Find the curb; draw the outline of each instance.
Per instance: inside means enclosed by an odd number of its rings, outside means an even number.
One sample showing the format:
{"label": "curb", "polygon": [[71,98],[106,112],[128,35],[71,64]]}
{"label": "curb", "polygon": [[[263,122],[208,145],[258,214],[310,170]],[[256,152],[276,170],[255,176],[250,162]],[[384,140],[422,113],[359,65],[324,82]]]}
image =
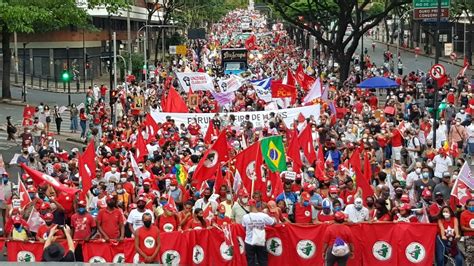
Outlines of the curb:
{"label": "curb", "polygon": [[[28,86],[27,85],[27,90],[32,90],[44,92],[55,93],[68,94],[67,90],[65,91],[62,89],[57,89],[53,90],[47,89],[43,89],[37,86],[32,86],[34,87]],[[71,95],[78,94],[83,94],[87,93],[83,91],[76,92],[78,91],[76,90],[73,91],[71,88]],[[11,86],[17,88],[21,89],[22,87],[22,85],[15,84],[11,84]]]}
{"label": "curb", "polygon": [[[371,39],[372,41],[380,44],[387,45],[393,48],[395,48],[398,46],[395,44],[391,44],[380,41],[379,40]],[[414,54],[415,53],[414,49],[402,47],[403,46],[399,46],[399,49],[404,51],[409,52]],[[440,61],[450,64],[454,64],[453,63],[452,61],[447,59],[444,57],[440,57],[439,60]],[[419,56],[421,56],[435,60],[434,56],[428,55],[424,53],[420,53]],[[455,60],[454,65],[455,65],[462,68],[463,66],[463,64],[456,61]],[[469,67],[468,70],[470,70]]]}
{"label": "curb", "polygon": [[25,106],[29,104],[25,102],[20,101],[22,100],[12,99],[2,99],[1,98],[0,103],[5,104],[17,106]]}
{"label": "curb", "polygon": [[73,142],[85,145],[84,141],[80,140],[81,139],[70,138],[66,138],[66,141]]}

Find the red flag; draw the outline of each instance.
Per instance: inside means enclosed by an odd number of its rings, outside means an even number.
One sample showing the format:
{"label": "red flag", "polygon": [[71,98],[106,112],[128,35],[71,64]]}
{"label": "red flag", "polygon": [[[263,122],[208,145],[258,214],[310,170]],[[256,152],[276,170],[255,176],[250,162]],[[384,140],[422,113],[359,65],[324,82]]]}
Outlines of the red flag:
{"label": "red flag", "polygon": [[228,160],[228,155],[229,151],[226,137],[226,133],[224,130],[218,137],[216,141],[205,153],[199,162],[193,175],[193,182],[196,182],[196,188],[200,188],[202,182],[215,174],[216,171],[221,162],[224,162]]}
{"label": "red flag", "polygon": [[290,130],[289,137],[288,139],[290,140],[287,149],[287,155],[292,159],[293,163],[293,169],[298,169],[299,171],[303,165],[300,155],[300,145],[298,139],[297,134],[295,130]]}
{"label": "red flag", "polygon": [[364,178],[366,181],[370,181],[372,176],[372,171],[370,161],[368,154],[368,152],[365,152],[364,155]]}
{"label": "red flag", "polygon": [[359,237],[363,232],[371,232],[368,234],[363,234],[362,243],[363,247],[360,251],[362,252],[363,261],[365,265],[378,265],[382,266],[385,265],[389,266],[394,265],[398,265],[398,256],[396,256],[397,242],[397,227],[385,224],[386,223],[374,223],[369,225],[363,224],[358,233]]}
{"label": "red flag", "polygon": [[235,166],[239,173],[241,177],[242,184],[247,191],[252,191],[252,178],[254,181],[254,191],[258,190],[263,191],[262,189],[265,189],[265,185],[262,181],[261,176],[261,172],[262,158],[260,144],[259,142],[256,142],[240,153],[235,157]]}
{"label": "red flag", "polygon": [[137,135],[137,139],[135,143],[136,153],[137,162],[143,162],[144,160],[143,156],[148,156],[148,151],[141,131],[139,128]]}
{"label": "red flag", "polygon": [[398,245],[394,245],[394,250],[398,250],[397,255],[398,265],[409,265],[432,266],[435,252],[435,241],[438,228],[436,225],[430,224],[418,224],[414,226],[410,223],[397,223],[396,232],[403,232],[403,234],[396,234]]}
{"label": "red flag", "polygon": [[296,80],[301,87],[306,91],[310,90],[309,89],[315,81],[315,79],[305,73],[301,64],[300,63],[295,73],[296,74],[295,76]]}
{"label": "red flag", "polygon": [[8,241],[8,262],[38,262],[42,260],[42,256],[43,252],[44,244],[39,242],[33,242],[26,241],[28,242],[20,241]]}
{"label": "red flag", "polygon": [[256,37],[255,35],[251,35],[245,42],[245,48],[250,51],[250,50],[254,50],[256,47]]}
{"label": "red flag", "polygon": [[365,176],[363,175],[361,170],[360,153],[356,148],[353,152],[351,157],[349,161],[354,172],[355,172],[356,178],[355,178],[357,186],[361,188],[363,196],[364,199],[369,196],[373,195],[374,193],[373,188],[369,185],[369,181],[364,178]]}
{"label": "red flag", "polygon": [[20,198],[21,203],[21,207],[22,209],[28,204],[31,202],[31,199],[26,188],[24,184],[21,180],[22,179],[18,178],[18,194]]}
{"label": "red flag", "polygon": [[271,200],[275,200],[276,197],[283,192],[283,184],[279,173],[277,172],[267,171],[266,192],[267,193],[262,193],[264,197],[262,198],[266,201]]}
{"label": "red flag", "polygon": [[112,242],[106,243],[102,241],[88,241],[84,242],[82,250],[83,250],[84,262],[95,263],[102,263],[106,262],[113,263],[124,263],[125,261],[124,247],[126,246],[125,242],[131,240],[125,240],[121,242]]}
{"label": "red flag", "polygon": [[[312,164],[315,160],[316,162],[316,155],[314,147],[312,135],[311,126],[312,125],[308,124],[306,126],[301,132],[298,137],[298,141],[301,148],[302,147],[304,154],[309,163]],[[322,160],[324,161],[324,157]]]}
{"label": "red flag", "polygon": [[189,113],[189,111],[185,102],[172,86],[168,92],[168,96],[166,100],[166,104],[164,110],[163,109],[164,112],[183,113]]}
{"label": "red flag", "polygon": [[325,166],[325,162],[323,150],[321,143],[318,143],[318,152],[317,161],[315,167],[316,167],[315,172],[315,176],[319,179],[317,180],[323,181],[325,178],[325,172],[324,170]]}
{"label": "red flag", "polygon": [[92,186],[92,180],[93,178],[91,176],[90,171],[88,171],[88,166],[84,163],[85,157],[84,159],[84,155],[79,155],[78,163],[79,171],[79,175],[81,179],[82,183],[82,192],[85,197],[87,193]]}
{"label": "red flag", "polygon": [[222,185],[226,185],[227,186],[228,184],[227,179],[227,175],[225,178],[222,174],[222,170],[220,165],[219,165],[215,179],[214,188],[213,187],[214,193],[214,194],[218,194]]}
{"label": "red flag", "polygon": [[291,70],[288,67],[287,71],[286,82],[284,82],[284,84],[292,86],[296,86],[296,79]]}
{"label": "red flag", "polygon": [[208,130],[207,128],[206,134],[204,138],[204,143],[207,144],[211,144],[212,140],[212,138],[219,135],[219,133],[218,129],[214,126],[213,119],[211,119],[209,123]]}
{"label": "red flag", "polygon": [[145,117],[144,125],[146,129],[148,136],[156,136],[154,135],[158,132],[159,128],[158,124],[156,122],[150,114],[151,113],[147,113]]}
{"label": "red flag", "polygon": [[470,189],[463,181],[458,178],[457,178],[454,185],[453,186],[451,194],[451,197],[454,198],[458,199],[460,205],[465,205],[467,200],[472,199],[472,195],[470,191]]}
{"label": "red flag", "polygon": [[276,80],[277,81],[272,81],[271,85],[272,97],[273,98],[285,98],[289,97],[293,98],[296,97],[296,88],[294,85],[290,85],[284,84],[280,81]]}
{"label": "red flag", "polygon": [[26,164],[22,163],[20,165],[23,169],[33,180],[37,185],[42,183],[45,182],[50,185],[54,187],[54,189],[58,191],[62,191],[72,195],[73,195],[80,190],[75,188],[71,188],[61,183],[57,180],[50,176],[46,174],[30,168],[26,165]]}
{"label": "red flag", "polygon": [[464,64],[463,69],[462,67],[460,71],[457,75],[457,78],[464,77],[465,77],[465,73],[466,71],[469,67],[469,63],[467,59],[467,58],[466,56],[464,60]]}

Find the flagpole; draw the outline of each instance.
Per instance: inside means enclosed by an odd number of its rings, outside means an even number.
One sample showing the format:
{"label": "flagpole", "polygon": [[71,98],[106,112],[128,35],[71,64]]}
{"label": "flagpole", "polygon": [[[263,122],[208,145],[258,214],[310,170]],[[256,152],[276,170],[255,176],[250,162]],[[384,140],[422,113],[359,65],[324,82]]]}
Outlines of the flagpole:
{"label": "flagpole", "polygon": [[250,196],[252,196],[254,191],[254,187],[255,179],[256,177],[252,179],[251,189],[251,193]]}

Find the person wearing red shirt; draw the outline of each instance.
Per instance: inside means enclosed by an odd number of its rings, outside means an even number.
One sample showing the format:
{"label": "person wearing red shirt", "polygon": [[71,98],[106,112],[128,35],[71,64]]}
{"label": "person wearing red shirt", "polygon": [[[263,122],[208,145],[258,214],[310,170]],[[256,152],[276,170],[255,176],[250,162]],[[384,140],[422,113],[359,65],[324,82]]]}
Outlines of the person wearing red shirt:
{"label": "person wearing red shirt", "polygon": [[203,229],[207,228],[208,224],[206,220],[203,215],[205,214],[201,208],[196,208],[194,211],[194,213],[193,218],[189,220],[185,227],[188,229]]}
{"label": "person wearing red shirt", "polygon": [[460,220],[461,228],[463,232],[464,236],[473,237],[474,235],[474,199],[469,199],[466,203],[465,208],[467,209],[461,213]]}
{"label": "person wearing red shirt", "polygon": [[105,101],[106,96],[107,88],[103,83],[100,88],[100,90],[101,98]]}
{"label": "person wearing red shirt", "polygon": [[135,248],[139,256],[139,262],[149,263],[158,262],[157,256],[160,248],[160,235],[158,227],[152,224],[152,218],[149,213],[145,213],[142,218],[144,226],[140,227],[135,233]]}
{"label": "person wearing red shirt", "polygon": [[438,235],[436,239],[436,250],[435,255],[436,261],[436,265],[445,265],[445,254],[447,251],[447,246],[451,246],[448,252],[450,254],[454,257],[456,266],[463,265],[464,260],[462,255],[457,246],[456,241],[461,237],[458,219],[455,217],[453,212],[449,206],[443,206],[440,211],[438,218],[438,229],[439,227]]}
{"label": "person wearing red shirt", "polygon": [[187,223],[192,219],[192,211],[193,203],[190,201],[188,201],[184,204],[183,209],[183,210],[178,213],[178,215],[180,222],[180,227],[184,230],[189,229],[187,228],[186,227]]}
{"label": "person wearing red shirt", "polygon": [[159,230],[165,232],[169,232],[176,231],[181,229],[178,215],[175,212],[175,206],[172,205],[174,204],[167,203],[167,204],[163,206],[163,214],[162,214],[156,219],[155,223]]}
{"label": "person wearing red shirt", "polygon": [[[36,240],[42,243],[44,243],[48,238],[51,228],[55,226],[53,222],[53,218],[54,218],[52,213],[45,213],[47,214],[43,215],[43,219],[45,222],[45,224],[39,226],[38,229],[36,236]],[[55,235],[57,239],[63,239],[66,237],[65,236],[62,230],[58,230]]]}
{"label": "person wearing red shirt", "polygon": [[77,203],[78,208],[77,213],[73,214],[71,218],[71,227],[72,231],[73,239],[84,240],[88,241],[96,232],[96,222],[92,215],[87,212],[86,207],[86,202],[81,200]]}
{"label": "person wearing red shirt", "polygon": [[401,153],[403,142],[403,138],[399,129],[397,128],[392,124],[390,127],[391,132],[390,137],[391,137],[392,151],[393,157],[397,163],[400,163],[401,159]]}
{"label": "person wearing red shirt", "polygon": [[66,215],[66,219],[71,217],[74,212],[74,197],[69,194],[65,192],[60,192],[56,198],[56,201],[63,207],[65,215]]}
{"label": "person wearing red shirt", "polygon": [[326,223],[333,222],[334,220],[334,216],[331,210],[331,205],[329,201],[323,201],[322,205],[322,209],[317,215],[315,223]]}
{"label": "person wearing red shirt", "polygon": [[392,219],[387,208],[385,200],[382,198],[380,198],[375,201],[375,210],[373,218],[372,216],[372,221],[375,222],[387,222],[392,220]]}
{"label": "person wearing red shirt", "polygon": [[120,209],[116,207],[116,202],[114,196],[110,195],[106,198],[107,208],[100,208],[97,218],[97,227],[103,238],[107,241],[110,239],[117,239],[120,241],[124,238],[124,225],[125,219],[123,213]]}
{"label": "person wearing red shirt", "polygon": [[220,227],[223,225],[231,224],[232,222],[232,221],[229,217],[225,216],[226,209],[224,205],[220,204],[218,208],[218,214],[212,218],[212,225],[216,225],[216,226]]}
{"label": "person wearing red shirt", "polygon": [[394,218],[394,222],[403,222],[414,223],[418,223],[418,219],[415,214],[411,214],[411,206],[407,203],[403,203],[399,208],[398,206],[399,211],[400,212],[396,214]]}
{"label": "person wearing red shirt", "polygon": [[[323,260],[325,260],[327,266],[332,266],[336,264],[341,265],[346,265],[349,257],[353,258],[353,253],[354,249],[353,244],[353,240],[354,238],[351,229],[347,225],[343,224],[345,220],[345,215],[341,212],[335,212],[334,219],[335,223],[331,224],[326,228],[325,233],[323,237]],[[333,254],[334,250],[333,250],[338,244],[342,244],[347,247],[342,252],[347,254],[340,254],[343,256],[336,256]],[[336,243],[335,247],[334,245],[336,241],[343,241],[343,243]]]}
{"label": "person wearing red shirt", "polygon": [[311,197],[308,192],[304,191],[301,195],[301,200],[298,204],[297,202],[294,206],[295,222],[296,223],[309,224],[314,223],[314,222],[316,218],[316,211],[310,202]]}

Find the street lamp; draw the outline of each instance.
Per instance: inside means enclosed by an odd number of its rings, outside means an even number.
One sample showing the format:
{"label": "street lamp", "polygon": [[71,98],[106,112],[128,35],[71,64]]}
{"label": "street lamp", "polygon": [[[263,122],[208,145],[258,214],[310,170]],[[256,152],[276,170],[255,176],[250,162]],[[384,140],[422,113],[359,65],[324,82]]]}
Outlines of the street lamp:
{"label": "street lamp", "polygon": [[23,102],[26,102],[26,68],[26,47],[27,43],[23,43],[23,86],[22,90]]}

